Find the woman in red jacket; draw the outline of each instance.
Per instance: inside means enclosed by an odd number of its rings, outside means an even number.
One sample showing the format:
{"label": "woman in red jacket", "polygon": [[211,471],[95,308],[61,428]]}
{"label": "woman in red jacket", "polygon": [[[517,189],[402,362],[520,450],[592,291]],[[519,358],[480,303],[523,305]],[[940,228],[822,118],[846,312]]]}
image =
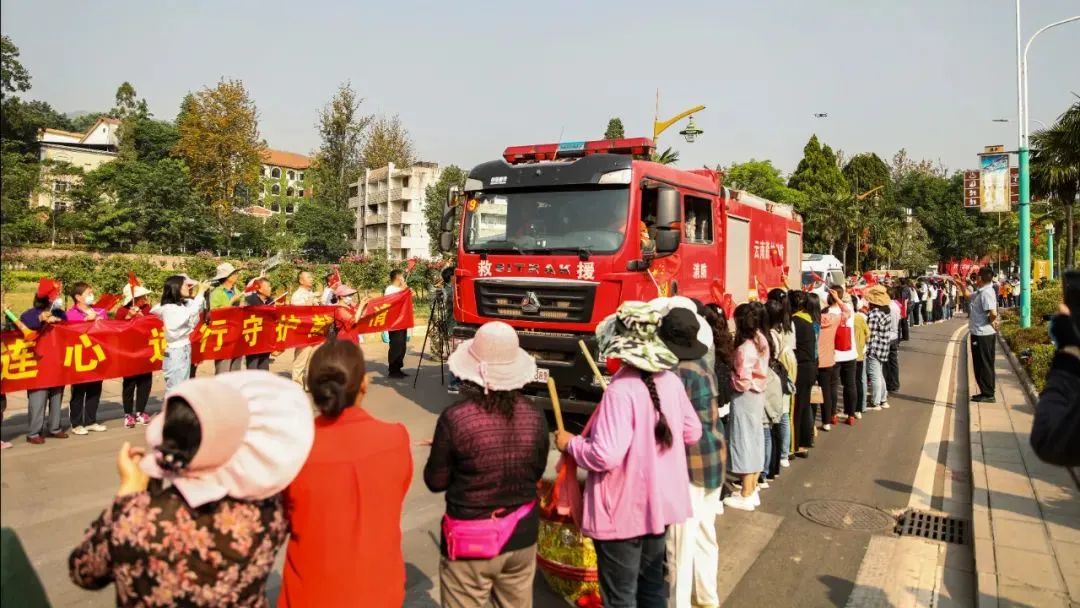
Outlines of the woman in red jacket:
{"label": "woman in red jacket", "polygon": [[363,355],[356,342],[337,340],[326,342],[310,358],[307,383],[320,414],[315,420],[315,441],[305,465],[285,493],[291,534],[288,542],[279,607],[399,607],[405,598],[405,568],[401,545],[401,507],[411,481],[413,468],[407,431],[403,425],[378,421],[360,407],[368,386]]}

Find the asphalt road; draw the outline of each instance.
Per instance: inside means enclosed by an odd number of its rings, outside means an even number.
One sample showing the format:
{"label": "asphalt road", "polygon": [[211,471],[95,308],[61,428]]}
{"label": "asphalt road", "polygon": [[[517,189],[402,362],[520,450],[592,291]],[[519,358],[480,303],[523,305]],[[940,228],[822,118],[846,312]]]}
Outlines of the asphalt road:
{"label": "asphalt road", "polygon": [[[869,413],[853,429],[846,426],[821,435],[810,459],[796,461],[763,495],[763,507],[752,514],[730,510],[718,520],[721,548],[720,582],[726,606],[831,606],[845,603],[871,535],[827,528],[804,519],[796,510],[799,504],[812,499],[843,499],[897,511],[906,505],[924,439],[948,337],[962,320],[914,330],[912,340],[901,347],[901,393],[890,399],[891,410]],[[110,431],[30,447],[22,438],[25,427],[25,401],[13,396],[0,435],[17,443],[0,458],[0,525],[15,527],[45,584],[54,606],[113,606],[113,591],[86,592],[68,583],[66,558],[86,527],[110,501],[116,486],[114,455],[123,441],[142,442],[142,429],[126,430],[120,425],[119,382],[106,382],[100,416]],[[385,347],[377,343],[364,345],[374,383],[365,405],[377,418],[405,423],[413,440],[414,478],[406,499],[402,521],[404,555],[407,563],[407,606],[438,606],[438,524],[443,511],[442,497],[426,491],[420,475],[429,450],[418,442],[431,436],[438,413],[453,400],[440,385],[438,365],[424,364],[416,390],[410,381],[386,380]],[[535,588],[535,605],[539,608],[565,606],[538,576]],[[421,338],[416,337],[406,364],[414,371]],[[275,371],[284,371],[292,360],[287,353],[273,365]],[[275,596],[279,580],[276,575],[270,580],[270,596]],[[156,396],[151,402],[151,413],[159,407]],[[162,394],[159,377],[154,395]]]}

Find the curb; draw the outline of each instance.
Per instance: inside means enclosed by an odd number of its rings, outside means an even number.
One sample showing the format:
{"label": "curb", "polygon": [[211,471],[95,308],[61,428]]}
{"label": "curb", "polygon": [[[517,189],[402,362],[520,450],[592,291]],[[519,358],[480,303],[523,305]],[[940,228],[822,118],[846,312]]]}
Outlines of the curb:
{"label": "curb", "polygon": [[1035,407],[1038,401],[1038,393],[1034,385],[1026,371],[1008,345],[1004,338],[998,332],[997,340],[1000,345],[1005,356],[1024,389],[1025,396],[1030,406]]}

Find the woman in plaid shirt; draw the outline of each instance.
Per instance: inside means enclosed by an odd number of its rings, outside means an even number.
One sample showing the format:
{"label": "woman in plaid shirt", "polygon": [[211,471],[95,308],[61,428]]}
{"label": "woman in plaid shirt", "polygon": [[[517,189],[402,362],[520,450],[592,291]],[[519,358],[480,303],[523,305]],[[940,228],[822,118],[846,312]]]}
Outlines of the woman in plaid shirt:
{"label": "woman in plaid shirt", "polygon": [[866,358],[867,372],[871,388],[870,403],[867,410],[888,409],[886,384],[884,374],[884,368],[888,360],[891,340],[891,324],[890,301],[886,288],[881,285],[874,285],[865,292],[870,305],[867,321],[870,331],[870,335],[866,348]]}

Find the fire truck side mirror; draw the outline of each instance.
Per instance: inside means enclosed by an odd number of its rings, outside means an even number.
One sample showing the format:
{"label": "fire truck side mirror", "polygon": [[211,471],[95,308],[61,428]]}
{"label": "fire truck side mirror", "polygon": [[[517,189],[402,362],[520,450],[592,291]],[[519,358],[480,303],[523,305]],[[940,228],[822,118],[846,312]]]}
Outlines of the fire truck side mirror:
{"label": "fire truck side mirror", "polygon": [[661,230],[674,228],[674,226],[682,221],[681,212],[680,195],[678,191],[672,188],[661,187],[657,195],[657,211],[656,228]]}
{"label": "fire truck side mirror", "polygon": [[440,239],[439,243],[440,247],[440,251],[446,253],[451,251],[454,245],[453,240],[453,233],[449,231],[442,231],[440,235]]}
{"label": "fire truck side mirror", "polygon": [[656,253],[659,255],[673,253],[677,251],[680,243],[681,231],[672,229],[662,229],[657,231],[656,236]]}
{"label": "fire truck side mirror", "polygon": [[446,209],[452,209],[458,206],[462,203],[462,194],[456,184],[449,187],[447,194]]}

